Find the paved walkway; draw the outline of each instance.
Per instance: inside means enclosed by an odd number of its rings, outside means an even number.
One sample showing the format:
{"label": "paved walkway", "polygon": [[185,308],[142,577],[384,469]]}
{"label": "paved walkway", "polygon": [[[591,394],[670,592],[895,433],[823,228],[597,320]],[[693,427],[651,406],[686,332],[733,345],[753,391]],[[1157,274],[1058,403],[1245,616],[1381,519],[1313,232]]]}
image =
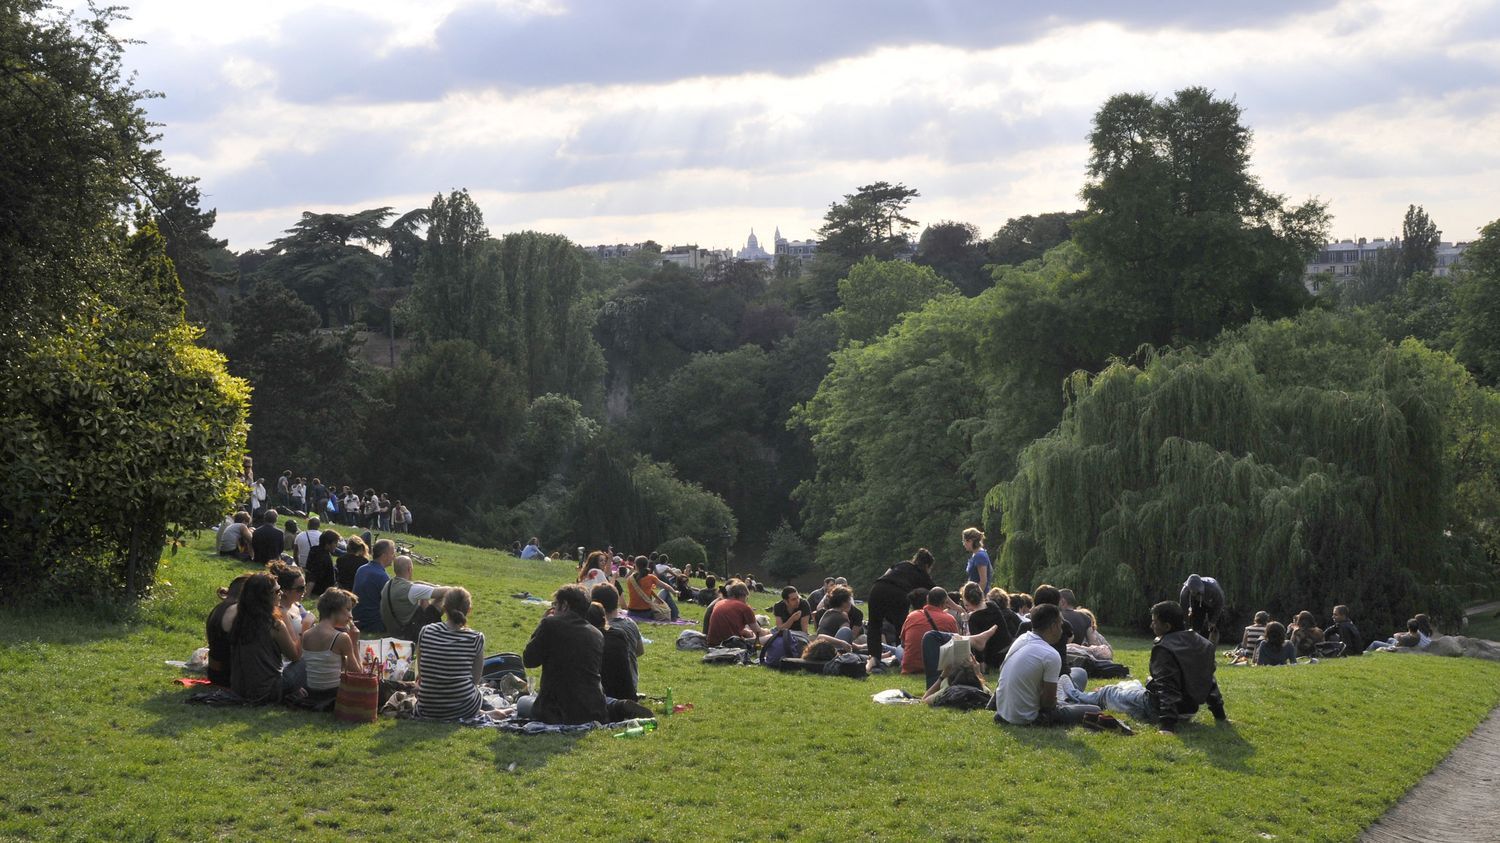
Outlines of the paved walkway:
{"label": "paved walkway", "polygon": [[1500,707],[1498,707],[1432,771],[1403,796],[1389,811],[1360,837],[1361,843],[1393,843],[1411,841],[1427,843],[1476,843],[1480,841],[1500,841]]}
{"label": "paved walkway", "polygon": [[1472,616],[1500,611],[1500,600],[1490,602],[1470,607],[1465,610],[1466,616]]}

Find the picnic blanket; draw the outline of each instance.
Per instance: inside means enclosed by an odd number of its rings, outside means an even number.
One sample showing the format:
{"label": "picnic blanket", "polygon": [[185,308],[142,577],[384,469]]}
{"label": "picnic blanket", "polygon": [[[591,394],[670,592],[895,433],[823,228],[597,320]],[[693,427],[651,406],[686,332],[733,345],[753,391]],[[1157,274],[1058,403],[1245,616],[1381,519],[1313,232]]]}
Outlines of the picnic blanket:
{"label": "picnic blanket", "polygon": [[551,602],[549,600],[532,595],[528,592],[520,592],[522,593],[511,594],[512,598],[519,600],[526,603],[547,605]]}
{"label": "picnic blanket", "polygon": [[627,611],[626,613],[630,618],[638,623],[646,623],[656,625],[681,626],[697,626],[700,622],[684,618],[680,618],[677,620],[657,620],[648,612],[643,612]]}

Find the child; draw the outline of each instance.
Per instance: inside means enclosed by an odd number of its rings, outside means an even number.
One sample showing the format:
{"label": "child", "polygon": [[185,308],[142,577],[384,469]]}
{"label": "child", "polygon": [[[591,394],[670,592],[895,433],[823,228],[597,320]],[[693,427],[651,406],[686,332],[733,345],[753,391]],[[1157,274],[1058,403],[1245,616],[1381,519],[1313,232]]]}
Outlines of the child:
{"label": "child", "polygon": [[1255,665],[1284,665],[1297,663],[1297,648],[1286,639],[1286,627],[1278,622],[1270,622],[1265,625],[1264,636],[1256,651]]}

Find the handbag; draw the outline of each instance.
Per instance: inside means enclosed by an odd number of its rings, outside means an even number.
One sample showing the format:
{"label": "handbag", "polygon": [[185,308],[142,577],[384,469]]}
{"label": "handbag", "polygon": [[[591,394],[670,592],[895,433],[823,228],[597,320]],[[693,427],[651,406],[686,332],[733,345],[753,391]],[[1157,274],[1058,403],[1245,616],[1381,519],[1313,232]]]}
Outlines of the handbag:
{"label": "handbag", "polygon": [[334,708],[334,718],[341,721],[363,723],[373,722],[378,718],[380,682],[377,673],[353,672],[343,671],[340,676],[340,683],[336,696]]}
{"label": "handbag", "polygon": [[671,621],[671,610],[660,597],[653,595],[648,595],[640,585],[636,577],[632,576],[627,578],[628,587],[639,600],[650,606],[653,619],[660,621]]}

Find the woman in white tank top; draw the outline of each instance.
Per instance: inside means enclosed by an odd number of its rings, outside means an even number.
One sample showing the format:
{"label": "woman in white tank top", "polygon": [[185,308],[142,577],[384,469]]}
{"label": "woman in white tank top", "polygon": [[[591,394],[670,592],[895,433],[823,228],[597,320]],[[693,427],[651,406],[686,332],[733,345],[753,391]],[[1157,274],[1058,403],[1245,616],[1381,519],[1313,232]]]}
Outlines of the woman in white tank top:
{"label": "woman in white tank top", "polygon": [[303,661],[305,665],[307,690],[312,697],[334,696],[339,686],[341,672],[346,671],[357,672],[360,668],[357,656],[357,630],[352,623],[352,610],[357,599],[351,592],[331,587],[320,596],[317,604],[318,622],[302,635]]}

